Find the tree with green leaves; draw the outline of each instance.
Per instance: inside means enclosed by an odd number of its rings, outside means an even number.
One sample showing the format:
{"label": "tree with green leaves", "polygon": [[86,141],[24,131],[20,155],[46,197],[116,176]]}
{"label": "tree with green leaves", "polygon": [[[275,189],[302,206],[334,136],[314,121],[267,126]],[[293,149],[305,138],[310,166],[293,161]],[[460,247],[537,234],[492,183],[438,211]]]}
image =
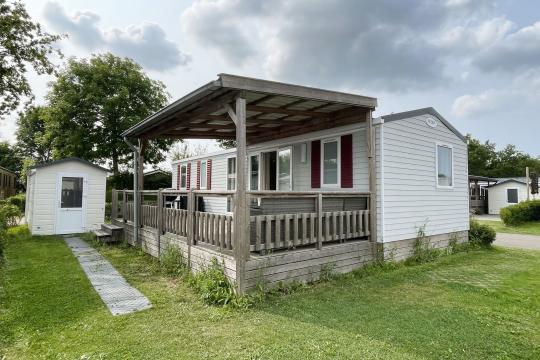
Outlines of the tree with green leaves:
{"label": "tree with green leaves", "polygon": [[[128,164],[132,159],[132,152],[121,137],[122,132],[163,107],[167,102],[169,97],[162,82],[150,79],[143,71],[141,67],[131,59],[117,57],[109,53],[95,56],[87,60],[70,59],[65,68],[60,71],[47,96],[49,112],[47,118],[47,136],[52,144],[54,158],[74,156],[102,163],[110,161],[114,175],[119,174],[119,165]],[[149,163],[156,163],[164,160],[167,151],[172,144],[171,140],[152,140],[146,150],[144,160]]]}
{"label": "tree with green leaves", "polygon": [[534,157],[518,150],[515,145],[508,145],[501,150],[497,151],[494,143],[487,141],[483,143],[469,135],[467,135],[468,144],[469,174],[474,175],[498,178],[503,177],[510,177],[525,176],[525,167],[529,167],[533,171],[540,171],[540,159]]}
{"label": "tree with green leaves", "polygon": [[224,149],[228,149],[235,148],[236,146],[236,140],[235,140],[220,139],[216,140],[219,146]]}
{"label": "tree with green leaves", "polygon": [[36,163],[43,163],[52,160],[52,146],[50,138],[46,132],[46,120],[48,113],[48,108],[41,106],[31,106],[20,112],[17,121],[17,128],[16,133],[18,152],[25,158],[31,159]]}
{"label": "tree with green leaves", "polygon": [[20,173],[22,166],[22,158],[18,152],[15,146],[12,145],[5,141],[1,141],[0,144],[0,166],[17,173]]}
{"label": "tree with green leaves", "polygon": [[26,75],[28,66],[32,67],[37,74],[52,74],[55,68],[54,64],[49,60],[49,56],[54,53],[61,55],[59,51],[53,48],[52,44],[61,38],[61,36],[49,34],[43,31],[39,23],[33,22],[22,3],[17,1],[0,0],[0,117],[9,113],[18,107],[23,97],[33,97]]}

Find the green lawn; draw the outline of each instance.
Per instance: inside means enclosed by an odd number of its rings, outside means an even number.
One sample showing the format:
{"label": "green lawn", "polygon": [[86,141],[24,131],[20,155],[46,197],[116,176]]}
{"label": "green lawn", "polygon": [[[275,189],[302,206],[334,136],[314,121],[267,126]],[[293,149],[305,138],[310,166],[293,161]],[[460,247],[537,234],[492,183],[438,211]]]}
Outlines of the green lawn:
{"label": "green lawn", "polygon": [[288,295],[275,296],[249,310],[237,310],[204,306],[181,280],[168,278],[159,274],[154,260],[134,249],[109,247],[99,249],[132,284],[141,290],[153,302],[153,309],[121,317],[112,317],[93,289],[67,246],[57,237],[11,239],[7,247],[7,261],[0,285],[0,359],[50,358],[59,359],[319,359],[326,358],[349,359],[437,359],[452,358],[475,359],[540,359],[540,252],[496,249],[463,253],[442,258],[431,264],[407,267],[365,276],[351,275],[330,282],[313,285]]}
{"label": "green lawn", "polygon": [[518,226],[507,226],[501,221],[491,221],[479,221],[479,223],[488,225],[492,227],[496,232],[505,233],[523,234],[538,235],[540,236],[540,221],[530,222],[522,224]]}

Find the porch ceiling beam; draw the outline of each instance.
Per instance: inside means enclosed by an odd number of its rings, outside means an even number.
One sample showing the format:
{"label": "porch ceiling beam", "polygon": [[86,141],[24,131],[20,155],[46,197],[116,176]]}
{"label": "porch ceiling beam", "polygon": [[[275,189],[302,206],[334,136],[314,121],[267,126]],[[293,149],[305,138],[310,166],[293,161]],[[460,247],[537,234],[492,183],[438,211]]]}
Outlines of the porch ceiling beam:
{"label": "porch ceiling beam", "polygon": [[[321,109],[335,104],[333,103],[325,103],[320,105],[319,105],[307,110],[308,111],[313,111]],[[283,107],[284,108],[286,109],[293,106],[303,102],[310,101],[305,99],[301,99],[290,103]],[[248,121],[252,121],[259,120],[261,117],[266,115],[266,113],[262,113],[248,118]],[[284,123],[281,121],[285,121],[288,119],[299,115],[286,115],[282,117],[275,123]]]}
{"label": "porch ceiling beam", "polygon": [[191,139],[235,139],[235,133],[230,134],[223,133],[225,134],[217,134],[214,132],[207,132],[209,133],[202,132],[198,133],[194,132],[190,133],[182,132],[170,132],[161,134],[155,138],[160,138]]}
{"label": "porch ceiling beam", "polygon": [[311,119],[295,126],[285,126],[280,128],[272,129],[263,133],[259,136],[249,137],[249,144],[253,144],[287,137],[291,135],[291,133],[303,133],[327,129],[359,122],[358,121],[358,116],[350,116],[330,121],[327,119]]}
{"label": "porch ceiling beam", "polygon": [[259,106],[247,105],[247,111],[259,112],[264,113],[273,113],[289,115],[300,115],[314,117],[325,117],[328,115],[325,113],[317,112],[300,110],[296,110],[284,108],[276,107]]}
{"label": "porch ceiling beam", "polygon": [[276,95],[266,95],[256,100],[248,104],[250,105],[258,105],[264,102],[276,97]]}
{"label": "porch ceiling beam", "polygon": [[175,127],[178,127],[201,116],[207,116],[212,113],[217,111],[223,107],[223,105],[228,103],[237,96],[238,92],[234,91],[222,94],[215,98],[200,103],[198,107],[200,110],[189,112],[185,112],[175,113],[159,124],[155,129],[148,132],[144,137],[147,138],[151,138],[162,133],[173,126],[172,123],[176,122]]}

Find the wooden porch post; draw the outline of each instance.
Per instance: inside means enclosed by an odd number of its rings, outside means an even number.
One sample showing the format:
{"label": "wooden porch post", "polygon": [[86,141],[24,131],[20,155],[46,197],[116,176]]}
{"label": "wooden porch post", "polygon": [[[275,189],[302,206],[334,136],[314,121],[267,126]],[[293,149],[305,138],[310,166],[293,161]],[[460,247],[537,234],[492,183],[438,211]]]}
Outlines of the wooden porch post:
{"label": "wooden porch post", "polygon": [[164,205],[163,198],[162,190],[161,187],[158,191],[157,196],[157,234],[158,254],[158,258],[160,258],[161,252],[161,237],[163,233],[163,203]]}
{"label": "wooden porch post", "polygon": [[191,247],[194,242],[195,226],[196,226],[195,219],[195,195],[193,189],[194,188],[190,188],[188,195],[188,201],[187,234],[187,262],[188,268],[191,268]]}
{"label": "wooden porch post", "polygon": [[116,220],[117,216],[118,208],[118,196],[117,191],[114,187],[112,190],[111,217],[111,221],[112,221]]}
{"label": "wooden porch post", "polygon": [[237,151],[236,160],[237,169],[236,174],[236,187],[234,217],[234,226],[235,234],[234,251],[236,263],[236,285],[238,294],[243,294],[245,290],[245,264],[249,256],[249,243],[250,239],[249,226],[249,211],[246,190],[246,162],[247,158],[246,139],[246,99],[239,96],[236,100],[236,108],[235,114]]}
{"label": "wooden porch post", "polygon": [[122,219],[123,223],[125,223],[127,222],[126,218],[127,210],[127,199],[126,192],[125,188],[122,192]]}
{"label": "wooden porch post", "polygon": [[370,242],[377,242],[377,184],[376,162],[375,153],[375,133],[373,125],[372,110],[367,111],[367,117],[366,121],[367,125],[366,130],[366,138],[368,154],[368,174],[369,180],[370,202],[369,208],[370,212]]}

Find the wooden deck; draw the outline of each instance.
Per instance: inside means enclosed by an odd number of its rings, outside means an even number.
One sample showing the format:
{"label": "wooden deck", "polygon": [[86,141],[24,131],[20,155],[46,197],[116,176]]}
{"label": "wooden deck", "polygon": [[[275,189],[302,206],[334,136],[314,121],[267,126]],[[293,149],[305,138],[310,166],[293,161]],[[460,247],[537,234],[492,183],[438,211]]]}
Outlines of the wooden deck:
{"label": "wooden deck", "polygon": [[[370,240],[370,209],[356,210],[323,211],[324,202],[335,204],[337,198],[363,198],[365,205],[369,204],[369,194],[348,192],[247,192],[252,197],[291,199],[298,198],[312,199],[315,203],[313,207],[316,211],[292,213],[259,215],[255,210],[256,215],[249,216],[249,254],[244,271],[245,290],[253,289],[262,281],[273,287],[281,282],[316,280],[325,267],[337,272],[349,271],[373,260],[374,245]],[[175,244],[183,251],[188,263],[195,272],[210,264],[211,258],[216,258],[223,264],[225,273],[231,281],[236,281],[238,269],[234,266],[236,241],[233,213],[218,213],[199,211],[196,206],[199,197],[233,197],[234,191],[185,191],[167,190],[142,192],[139,216],[140,227],[138,240],[133,239],[134,208],[133,192],[113,190],[112,211],[113,224],[123,226],[129,243],[157,257],[171,244]],[[185,209],[173,208],[165,199],[177,198],[184,195],[193,202]]]}

